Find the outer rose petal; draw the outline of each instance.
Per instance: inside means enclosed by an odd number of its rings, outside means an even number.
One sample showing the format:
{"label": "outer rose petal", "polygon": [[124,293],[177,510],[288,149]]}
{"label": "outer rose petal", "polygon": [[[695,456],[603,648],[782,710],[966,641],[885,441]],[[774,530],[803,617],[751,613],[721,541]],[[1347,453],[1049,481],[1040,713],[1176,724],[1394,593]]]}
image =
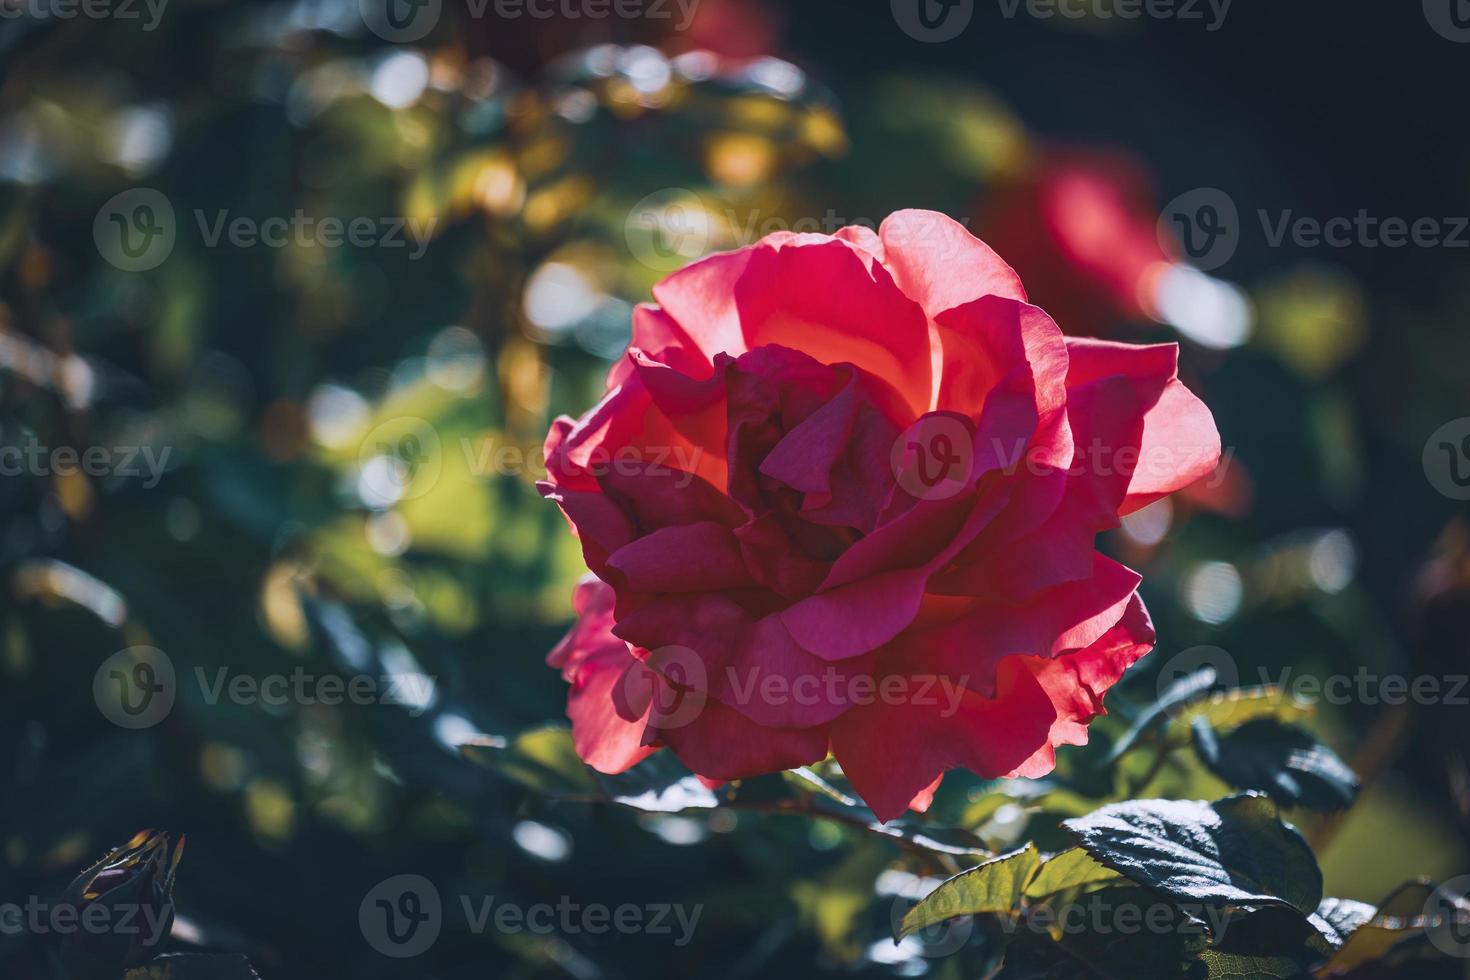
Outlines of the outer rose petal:
{"label": "outer rose petal", "polygon": [[[1119,513],[1128,514],[1213,472],[1220,456],[1221,440],[1210,411],[1177,379],[1177,345],[1136,346],[1104,341],[1067,338],[1069,357],[1068,386],[1074,388],[1111,375],[1122,376],[1133,384],[1143,413],[1143,430],[1127,494]],[[1126,447],[1109,447],[1120,467],[1129,463],[1118,454]]]}
{"label": "outer rose petal", "polygon": [[882,822],[896,818],[948,769],[963,766],[986,778],[1004,775],[1024,764],[1046,741],[1056,715],[1052,702],[1034,675],[1017,661],[1007,661],[997,679],[996,697],[988,699],[964,690],[954,717],[945,717],[934,706],[914,704],[914,698],[886,704],[882,698],[850,710],[832,724],[832,749],[848,780]]}
{"label": "outer rose petal", "polygon": [[651,689],[653,672],[630,656],[624,643],[620,650],[610,646],[586,659],[572,678],[566,712],[572,724],[574,746],[581,760],[600,772],[611,774],[623,772],[656,751],[656,747],[643,744],[648,720],[650,703],[646,696],[635,695]]}
{"label": "outer rose petal", "polygon": [[830,664],[799,646],[776,613],[757,619],[726,596],[710,594],[680,595],[663,594],[620,617],[615,632],[638,648],[677,647],[684,658],[693,658],[704,676],[686,684],[747,716],[754,723],[775,728],[808,728],[826,724],[847,709],[851,677],[870,673],[874,667],[871,654]]}
{"label": "outer rose petal", "polygon": [[1105,713],[1103,702],[1107,691],[1120,680],[1124,672],[1152,649],[1156,634],[1141,599],[1135,595],[1121,620],[1102,637],[1085,649],[1050,660],[1026,657],[1025,662],[1049,695],[1057,712],[1047,745],[1039,748],[1035,754],[1016,770],[1015,775],[1035,778],[1049,773],[1055,767],[1055,746],[1060,745],[1086,745],[1088,740],[1088,725],[1095,716]]}
{"label": "outer rose petal", "polygon": [[828,736],[825,728],[796,729],[776,728],[760,725],[717,700],[709,698],[693,722],[676,728],[657,730],[658,739],[671,747],[682,762],[701,777],[712,780],[739,779],[812,764],[828,755]]}
{"label": "outer rose petal", "polygon": [[626,644],[611,634],[613,603],[612,591],[606,584],[588,576],[579,585],[573,599],[579,619],[546,659],[551,666],[562,668],[563,677],[571,684],[566,713],[572,722],[574,746],[580,758],[600,772],[611,773],[623,772],[656,750],[643,744],[650,703],[647,695],[652,689],[651,672],[632,656]]}
{"label": "outer rose petal", "polygon": [[908,809],[916,812],[923,813],[927,812],[930,807],[943,779],[942,775],[935,779],[933,783],[923,789],[908,805]]}
{"label": "outer rose petal", "polygon": [[892,214],[880,225],[879,234],[885,252],[884,261],[905,293],[917,301],[931,317],[984,296],[999,296],[1023,302],[1028,298],[1015,271],[987,245],[954,220],[935,211],[904,210]]}
{"label": "outer rose petal", "polygon": [[750,259],[751,249],[741,250],[708,256],[672,274],[653,287],[653,294],[665,313],[680,327],[702,356],[703,371],[696,378],[709,377],[715,357],[722,353],[737,356],[746,350],[735,301],[735,284],[744,273]]}

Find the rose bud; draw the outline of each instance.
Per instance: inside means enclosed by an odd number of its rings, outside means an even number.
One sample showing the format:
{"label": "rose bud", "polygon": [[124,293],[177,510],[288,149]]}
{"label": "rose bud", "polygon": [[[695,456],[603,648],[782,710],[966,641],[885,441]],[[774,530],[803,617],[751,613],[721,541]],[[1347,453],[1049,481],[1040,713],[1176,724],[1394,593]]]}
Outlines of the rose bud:
{"label": "rose bud", "polygon": [[78,876],[64,893],[57,912],[68,909],[61,944],[61,958],[70,980],[115,977],[127,968],[147,963],[159,952],[172,927],[174,916],[172,889],[186,841],[182,836],[170,854],[169,835],[145,830]]}

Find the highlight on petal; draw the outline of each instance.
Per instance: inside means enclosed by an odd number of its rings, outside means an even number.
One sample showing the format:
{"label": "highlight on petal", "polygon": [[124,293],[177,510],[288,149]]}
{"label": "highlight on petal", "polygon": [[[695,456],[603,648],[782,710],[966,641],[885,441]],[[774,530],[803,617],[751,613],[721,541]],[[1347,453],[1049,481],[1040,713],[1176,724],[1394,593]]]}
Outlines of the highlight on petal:
{"label": "highlight on petal", "polygon": [[884,249],[884,261],[905,293],[919,303],[931,317],[985,296],[995,296],[1025,302],[1027,297],[1019,276],[1004,260],[960,223],[938,212],[919,210],[904,210],[893,213],[881,225],[878,233]]}

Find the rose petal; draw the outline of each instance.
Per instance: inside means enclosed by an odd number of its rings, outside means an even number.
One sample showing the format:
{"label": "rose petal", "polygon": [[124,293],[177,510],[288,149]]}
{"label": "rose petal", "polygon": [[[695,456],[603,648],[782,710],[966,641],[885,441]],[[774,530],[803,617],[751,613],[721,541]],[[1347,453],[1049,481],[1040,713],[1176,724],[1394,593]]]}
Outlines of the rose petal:
{"label": "rose petal", "polygon": [[941,213],[919,210],[903,210],[891,214],[881,225],[879,231],[885,254],[884,262],[905,293],[919,303],[931,317],[984,296],[999,296],[1023,302],[1027,299],[1025,291],[1015,271],[991,249],[956,221]]}
{"label": "rose petal", "polygon": [[784,245],[766,243],[754,247],[745,273],[736,284],[735,293],[746,344],[751,349],[772,343],[796,349],[825,364],[850,363],[874,376],[888,381],[903,397],[915,415],[930,404],[932,369],[927,321],[922,309],[900,291],[883,265],[865,263],[866,253],[845,241],[823,236],[794,236]]}
{"label": "rose petal", "polygon": [[1000,776],[1023,764],[1045,744],[1057,712],[1046,692],[1029,670],[1015,662],[1002,666],[994,698],[987,698],[963,689],[952,717],[930,704],[917,704],[914,699],[873,699],[872,703],[854,707],[834,722],[831,729],[832,749],[848,780],[882,822],[898,818],[918,796],[947,770],[962,766],[987,779]]}

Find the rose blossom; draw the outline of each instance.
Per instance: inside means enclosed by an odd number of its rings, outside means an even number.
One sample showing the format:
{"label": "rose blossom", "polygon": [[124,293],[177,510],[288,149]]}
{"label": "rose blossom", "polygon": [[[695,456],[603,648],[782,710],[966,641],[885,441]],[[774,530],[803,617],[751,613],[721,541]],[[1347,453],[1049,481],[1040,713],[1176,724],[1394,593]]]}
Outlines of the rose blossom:
{"label": "rose blossom", "polygon": [[[1213,471],[1221,447],[1209,410],[1177,380],[1175,345],[1133,346],[1067,337],[1026,295],[1016,274],[989,248],[942,214],[906,210],[890,216],[878,231],[852,226],[832,235],[781,233],[693,264],[653,287],[657,304],[636,309],[628,354],[611,369],[606,396],[580,419],[558,418],[547,439],[548,477],[541,490],[559,504],[578,536],[592,576],[576,592],[579,621],[548,659],[571,684],[568,707],[578,754],[600,772],[619,773],[664,745],[710,783],[810,764],[831,754],[880,820],[927,806],[945,770],[964,766],[985,777],[1047,774],[1060,744],[1082,744],[1107,691],[1152,645],[1155,631],[1136,591],[1140,576],[1095,551],[1094,538],[1124,515]],[[613,457],[642,466],[597,465]]]}

